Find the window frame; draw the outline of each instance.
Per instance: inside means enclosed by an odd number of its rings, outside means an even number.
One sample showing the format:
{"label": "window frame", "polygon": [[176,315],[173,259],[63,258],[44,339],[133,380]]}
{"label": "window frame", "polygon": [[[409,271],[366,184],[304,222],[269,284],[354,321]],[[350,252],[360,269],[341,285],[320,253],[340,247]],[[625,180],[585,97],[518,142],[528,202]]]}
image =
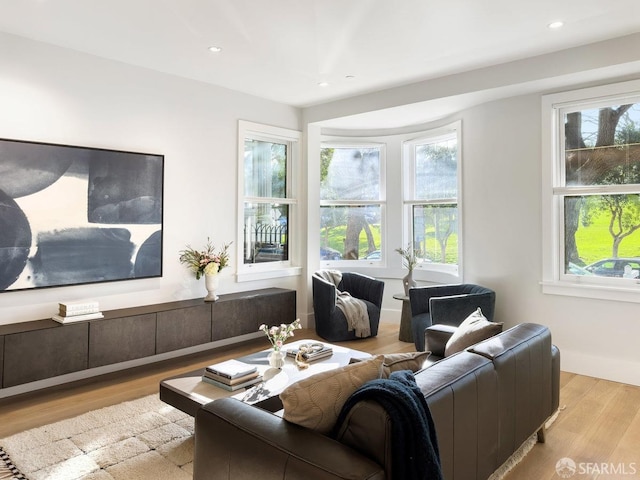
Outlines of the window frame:
{"label": "window frame", "polygon": [[[237,281],[242,282],[298,275],[302,273],[299,255],[300,248],[299,244],[300,218],[298,192],[298,173],[301,155],[301,143],[302,135],[300,131],[266,125],[242,120],[238,121],[238,203],[237,250],[236,261],[238,266],[237,271]],[[244,247],[245,203],[274,204],[288,204],[288,223],[287,230],[288,260],[248,264],[244,264]],[[286,177],[285,198],[246,196],[245,191],[244,165],[245,143],[247,139],[287,144]]]}
{"label": "window frame", "polygon": [[[380,195],[378,200],[319,200],[319,207],[334,206],[338,207],[380,205],[380,239],[381,243],[380,247],[381,255],[379,260],[367,260],[363,259],[359,260],[320,260],[321,267],[326,268],[349,268],[356,269],[366,267],[383,267],[386,263],[386,248],[382,247],[387,244],[386,226],[387,194],[386,171],[387,155],[386,151],[387,145],[386,143],[364,139],[361,141],[343,141],[325,137],[320,144],[320,150],[327,148],[379,148],[380,152],[379,160],[380,164],[379,169],[380,173],[379,186]],[[318,234],[322,230],[320,223]]]}
{"label": "window frame", "polygon": [[563,119],[565,114],[586,109],[626,103],[640,103],[640,81],[631,81],[564,92],[542,96],[542,243],[543,274],[541,284],[543,293],[548,294],[561,295],[640,303],[640,280],[594,276],[584,276],[568,274],[564,271],[565,245],[565,222],[564,199],[569,196],[625,193],[640,194],[640,186],[636,184],[622,185],[589,185],[567,186],[565,180],[564,145],[565,140]]}
{"label": "window frame", "polygon": [[[462,126],[462,121],[458,120],[440,127],[420,132],[402,142],[403,184],[403,245],[409,245],[413,248],[414,237],[413,220],[413,207],[417,205],[446,205],[453,204],[457,205],[458,261],[456,265],[440,263],[429,263],[421,262],[414,268],[414,278],[425,281],[442,283],[461,282],[463,278],[464,265],[463,250],[464,237],[463,228],[463,190],[462,185],[463,169]],[[413,180],[416,176],[416,164],[415,147],[427,143],[433,143],[441,139],[449,138],[455,134],[457,145],[457,187],[456,198],[424,200],[416,198],[415,184]]]}

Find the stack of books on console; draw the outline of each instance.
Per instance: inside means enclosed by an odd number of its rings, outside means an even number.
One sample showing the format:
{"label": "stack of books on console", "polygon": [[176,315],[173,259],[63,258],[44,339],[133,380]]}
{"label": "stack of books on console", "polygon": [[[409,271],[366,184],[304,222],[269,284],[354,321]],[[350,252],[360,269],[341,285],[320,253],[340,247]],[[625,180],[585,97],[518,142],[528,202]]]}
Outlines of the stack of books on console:
{"label": "stack of books on console", "polygon": [[59,303],[59,313],[53,316],[52,319],[61,323],[70,323],[103,318],[104,316],[99,307],[99,302],[91,300],[84,301]]}
{"label": "stack of books on console", "polygon": [[204,381],[229,391],[233,391],[251,386],[262,381],[262,377],[260,376],[256,366],[247,364],[237,360],[232,359],[206,367],[202,379]]}
{"label": "stack of books on console", "polygon": [[332,356],[333,352],[332,347],[321,343],[312,343],[308,344],[302,344],[296,349],[287,350],[287,355],[291,357],[296,357],[299,352],[302,360],[309,362]]}

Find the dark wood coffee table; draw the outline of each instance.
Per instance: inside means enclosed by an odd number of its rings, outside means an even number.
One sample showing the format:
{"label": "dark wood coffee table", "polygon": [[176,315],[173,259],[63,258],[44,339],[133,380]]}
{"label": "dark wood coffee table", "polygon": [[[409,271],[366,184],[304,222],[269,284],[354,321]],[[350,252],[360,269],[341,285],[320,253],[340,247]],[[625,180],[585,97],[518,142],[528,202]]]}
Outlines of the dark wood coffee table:
{"label": "dark wood coffee table", "polygon": [[271,368],[268,364],[267,356],[271,350],[264,350],[236,359],[246,363],[256,365],[263,378],[263,382],[249,388],[232,392],[200,380],[205,369],[200,369],[162,380],[160,384],[160,399],[194,417],[199,407],[220,398],[232,397],[270,411],[275,412],[283,407],[278,395],[288,386],[298,381],[320,372],[335,369],[348,364],[351,358],[370,358],[370,354],[340,346],[313,340],[301,340],[286,344],[283,350],[295,349],[300,345],[306,343],[323,343],[333,348],[332,356],[310,362],[307,369],[299,369],[296,365],[294,359],[287,356],[284,367],[280,369]]}

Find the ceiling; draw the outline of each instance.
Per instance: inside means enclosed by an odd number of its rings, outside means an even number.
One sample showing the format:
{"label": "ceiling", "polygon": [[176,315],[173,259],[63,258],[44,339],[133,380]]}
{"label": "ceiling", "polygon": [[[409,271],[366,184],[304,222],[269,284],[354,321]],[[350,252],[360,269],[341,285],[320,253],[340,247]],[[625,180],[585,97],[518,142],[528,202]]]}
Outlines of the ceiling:
{"label": "ceiling", "polygon": [[[297,107],[303,107],[551,52],[634,33],[640,31],[640,1],[636,0],[342,0],[0,0],[0,31],[130,64],[225,87]],[[552,31],[546,25],[555,20],[565,21],[562,28]],[[207,48],[214,44],[223,50],[212,54]],[[328,86],[320,87],[319,82],[329,82]]]}

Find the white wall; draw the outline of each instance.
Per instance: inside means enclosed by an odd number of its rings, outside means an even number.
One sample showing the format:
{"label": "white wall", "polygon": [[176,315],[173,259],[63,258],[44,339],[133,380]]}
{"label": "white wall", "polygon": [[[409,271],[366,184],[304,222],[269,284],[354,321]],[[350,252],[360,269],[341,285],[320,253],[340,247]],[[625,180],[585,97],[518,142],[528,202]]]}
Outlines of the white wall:
{"label": "white wall", "polygon": [[[235,240],[237,220],[237,124],[240,119],[300,130],[301,122],[298,109],[232,91],[131,66],[0,33],[0,138],[16,139],[165,154],[163,278],[0,293],[0,324],[46,318],[57,312],[57,302],[91,297],[98,299],[103,310],[205,296],[204,283],[195,279],[178,261],[178,253],[187,243],[197,248],[205,245],[208,235],[216,244]],[[297,288],[298,278],[236,284],[233,266],[223,271],[221,293],[273,286]],[[230,258],[235,259],[236,242]]]}
{"label": "white wall", "polygon": [[464,127],[466,219],[466,269],[468,279],[489,285],[497,291],[497,318],[508,326],[523,322],[541,323],[550,327],[554,341],[562,352],[562,370],[640,385],[640,352],[637,341],[640,336],[640,304],[541,294],[540,282],[542,277],[541,194],[541,95],[528,95],[485,104],[462,113]]}

